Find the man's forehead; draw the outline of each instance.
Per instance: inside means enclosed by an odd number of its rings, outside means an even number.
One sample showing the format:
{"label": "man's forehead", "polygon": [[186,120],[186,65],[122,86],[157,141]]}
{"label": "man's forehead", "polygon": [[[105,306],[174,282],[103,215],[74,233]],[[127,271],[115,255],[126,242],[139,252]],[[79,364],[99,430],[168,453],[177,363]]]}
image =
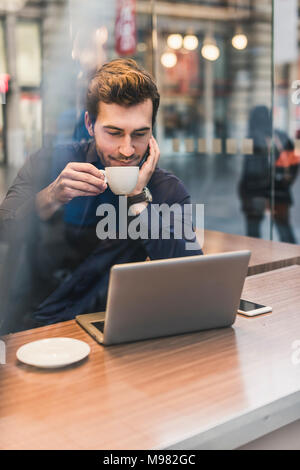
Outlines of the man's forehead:
{"label": "man's forehead", "polygon": [[152,101],[149,99],[145,101],[136,105],[124,106],[114,103],[107,104],[99,101],[98,108],[98,115],[97,120],[99,120],[103,126],[112,126],[116,127],[121,128],[129,126],[133,126],[138,128],[151,127],[152,123],[152,119],[153,107]]}

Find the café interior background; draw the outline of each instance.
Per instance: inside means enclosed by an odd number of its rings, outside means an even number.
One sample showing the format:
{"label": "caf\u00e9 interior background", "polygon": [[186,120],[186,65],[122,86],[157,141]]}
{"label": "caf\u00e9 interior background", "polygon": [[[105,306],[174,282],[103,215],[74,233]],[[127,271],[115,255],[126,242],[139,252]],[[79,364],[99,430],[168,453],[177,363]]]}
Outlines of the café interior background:
{"label": "caf\u00e9 interior background", "polygon": [[[0,107],[0,196],[2,200],[15,175],[28,156],[42,145],[52,145],[86,139],[86,133],[83,124],[84,94],[88,72],[95,65],[123,55],[134,58],[155,76],[161,95],[161,102],[155,133],[161,152],[160,166],[172,171],[184,182],[192,197],[192,202],[205,204],[205,228],[243,235],[252,233],[245,221],[251,211],[258,211],[260,219],[255,228],[261,238],[296,242],[300,242],[300,184],[298,174],[289,187],[294,204],[288,204],[290,224],[284,220],[280,231],[271,216],[275,202],[276,157],[274,149],[274,128],[283,131],[293,142],[296,154],[300,152],[300,114],[297,102],[297,81],[300,77],[299,44],[299,0],[181,0],[126,0],[0,0],[0,87],[2,103]],[[272,111],[273,130],[265,141],[270,143],[257,158],[254,134],[249,131],[250,114],[256,109]],[[264,201],[254,184],[248,199],[245,179],[245,161],[257,180],[268,178],[265,165],[273,178]],[[1,253],[5,253],[6,245],[0,236]]]}

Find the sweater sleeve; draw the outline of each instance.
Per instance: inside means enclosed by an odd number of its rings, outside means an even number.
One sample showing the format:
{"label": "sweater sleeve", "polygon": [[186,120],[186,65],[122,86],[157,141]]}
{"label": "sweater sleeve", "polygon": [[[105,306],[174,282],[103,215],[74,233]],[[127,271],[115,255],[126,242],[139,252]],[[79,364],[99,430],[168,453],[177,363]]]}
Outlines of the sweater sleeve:
{"label": "sweater sleeve", "polygon": [[42,149],[29,157],[23,166],[19,171],[0,206],[0,234],[2,238],[7,238],[12,233],[20,232],[20,236],[25,233],[26,229],[30,227],[33,221],[38,217],[35,206],[36,193],[48,184],[49,173],[48,168],[49,164],[49,160],[45,151]]}
{"label": "sweater sleeve", "polygon": [[9,189],[0,207],[0,233],[5,237],[9,235],[10,229],[16,228],[16,224],[24,222],[31,216],[34,210],[35,197],[32,179],[32,162],[30,157],[18,173],[13,183]]}

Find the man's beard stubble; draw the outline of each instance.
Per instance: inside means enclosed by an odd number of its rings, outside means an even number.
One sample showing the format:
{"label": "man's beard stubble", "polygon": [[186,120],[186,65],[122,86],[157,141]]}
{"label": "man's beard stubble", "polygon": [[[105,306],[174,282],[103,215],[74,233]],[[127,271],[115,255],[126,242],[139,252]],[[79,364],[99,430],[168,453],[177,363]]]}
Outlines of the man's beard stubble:
{"label": "man's beard stubble", "polygon": [[109,154],[106,158],[104,154],[96,144],[96,148],[97,154],[103,166],[106,167],[112,166],[111,162],[116,162],[128,164],[128,166],[132,163],[137,166],[141,160],[143,158],[141,157],[136,155],[128,157],[121,157],[123,156],[118,157],[114,157],[110,155]]}

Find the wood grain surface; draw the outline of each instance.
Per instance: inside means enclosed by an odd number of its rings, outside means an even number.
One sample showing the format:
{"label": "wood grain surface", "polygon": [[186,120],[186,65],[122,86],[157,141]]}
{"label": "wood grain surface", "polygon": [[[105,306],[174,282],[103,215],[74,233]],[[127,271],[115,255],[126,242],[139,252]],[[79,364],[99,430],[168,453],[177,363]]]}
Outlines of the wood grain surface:
{"label": "wood grain surface", "polygon": [[[192,438],[199,446],[204,445],[208,434],[225,424],[239,426],[242,419],[272,404],[283,406],[284,401],[300,390],[300,366],[293,363],[293,346],[300,337],[300,267],[294,266],[246,278],[242,297],[273,306],[273,313],[254,318],[237,317],[234,327],[108,347],[101,347],[74,320],[3,337],[7,347],[7,364],[0,367],[0,449],[151,449],[177,447]],[[92,348],[88,358],[75,365],[55,370],[38,369],[18,362],[16,352],[20,346],[31,341],[51,337],[70,337],[86,341]],[[230,435],[224,431],[223,440]]]}
{"label": "wood grain surface", "polygon": [[[203,248],[204,254],[210,254],[248,249],[252,252],[249,264],[248,275],[257,274],[296,264],[300,264],[300,245],[288,244],[290,243],[277,242],[249,237],[210,230],[204,230],[204,241]],[[201,238],[199,229],[197,235],[199,242]]]}

